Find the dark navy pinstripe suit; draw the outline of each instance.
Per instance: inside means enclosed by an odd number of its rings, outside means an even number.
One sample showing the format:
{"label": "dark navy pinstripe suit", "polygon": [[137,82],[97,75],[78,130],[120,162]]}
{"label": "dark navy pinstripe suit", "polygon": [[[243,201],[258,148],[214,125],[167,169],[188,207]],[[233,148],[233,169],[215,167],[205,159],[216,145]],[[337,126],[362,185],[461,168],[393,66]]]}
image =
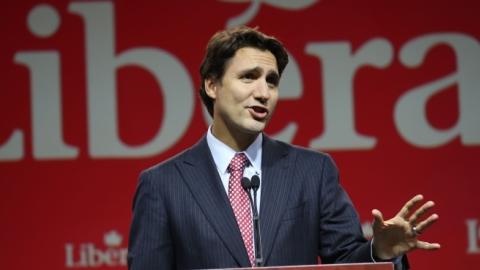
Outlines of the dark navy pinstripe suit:
{"label": "dark navy pinstripe suit", "polygon": [[[198,143],[175,157],[145,171],[141,175],[134,202],[128,257],[129,268],[134,270],[160,269],[158,270],[241,267],[249,266],[248,257],[226,193],[222,185],[205,138]],[[355,262],[371,262],[369,243],[363,238],[357,215],[347,195],[338,183],[338,172],[331,158],[327,155],[276,141],[264,136],[262,164],[261,228],[265,266],[279,265],[316,264],[320,255],[322,263]]]}

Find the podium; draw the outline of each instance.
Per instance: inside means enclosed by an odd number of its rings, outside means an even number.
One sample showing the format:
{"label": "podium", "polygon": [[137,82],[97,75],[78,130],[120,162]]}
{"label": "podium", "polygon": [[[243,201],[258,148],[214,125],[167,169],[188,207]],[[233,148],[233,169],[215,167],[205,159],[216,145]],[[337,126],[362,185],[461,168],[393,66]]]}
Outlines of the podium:
{"label": "podium", "polygon": [[389,263],[365,263],[343,264],[336,264],[314,265],[290,266],[278,266],[266,267],[244,268],[226,268],[221,270],[238,270],[242,269],[244,270],[248,269],[253,270],[251,269],[258,270],[394,270],[393,263],[387,262]]}

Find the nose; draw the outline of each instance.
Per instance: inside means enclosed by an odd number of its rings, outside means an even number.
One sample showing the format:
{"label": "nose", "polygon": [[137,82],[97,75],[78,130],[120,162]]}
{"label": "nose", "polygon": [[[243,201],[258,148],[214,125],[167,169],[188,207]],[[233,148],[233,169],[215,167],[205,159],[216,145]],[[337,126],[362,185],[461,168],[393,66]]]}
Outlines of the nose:
{"label": "nose", "polygon": [[263,104],[265,104],[271,96],[270,90],[268,85],[266,81],[260,79],[255,87],[254,94],[254,98],[258,100]]}

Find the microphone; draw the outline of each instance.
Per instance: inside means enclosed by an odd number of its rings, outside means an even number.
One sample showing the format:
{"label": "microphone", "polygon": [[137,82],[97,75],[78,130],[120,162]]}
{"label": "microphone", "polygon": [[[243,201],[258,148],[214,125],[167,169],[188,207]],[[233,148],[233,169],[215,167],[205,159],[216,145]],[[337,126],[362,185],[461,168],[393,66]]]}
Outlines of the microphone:
{"label": "microphone", "polygon": [[[251,179],[251,185],[254,191],[254,193],[256,193],[260,185],[260,177],[259,179],[258,175],[253,175]],[[256,195],[255,198],[256,200]]]}
{"label": "microphone", "polygon": [[[258,212],[257,207],[257,192],[259,188],[260,184],[260,180],[258,176],[254,175],[251,180],[244,176],[241,181],[241,185],[248,195],[249,200],[252,207],[253,216],[254,236],[255,258],[255,267],[259,267],[263,266],[263,260],[261,240],[260,231],[260,227],[259,225],[260,221]],[[254,192],[254,197],[253,201],[250,191],[252,188]]]}
{"label": "microphone", "polygon": [[249,199],[251,199],[250,194],[248,191],[252,188],[252,184],[250,180],[250,179],[246,178],[248,177],[243,177],[241,180],[241,185],[244,190],[249,194]]}

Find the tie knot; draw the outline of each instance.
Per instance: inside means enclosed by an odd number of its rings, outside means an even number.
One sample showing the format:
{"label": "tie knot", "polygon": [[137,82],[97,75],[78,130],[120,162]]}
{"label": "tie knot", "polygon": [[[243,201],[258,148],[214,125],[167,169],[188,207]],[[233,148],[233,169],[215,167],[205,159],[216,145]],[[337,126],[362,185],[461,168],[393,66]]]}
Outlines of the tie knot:
{"label": "tie knot", "polygon": [[245,154],[243,153],[237,153],[231,161],[228,168],[229,168],[230,171],[239,171],[239,170],[243,171],[248,162],[248,160]]}

